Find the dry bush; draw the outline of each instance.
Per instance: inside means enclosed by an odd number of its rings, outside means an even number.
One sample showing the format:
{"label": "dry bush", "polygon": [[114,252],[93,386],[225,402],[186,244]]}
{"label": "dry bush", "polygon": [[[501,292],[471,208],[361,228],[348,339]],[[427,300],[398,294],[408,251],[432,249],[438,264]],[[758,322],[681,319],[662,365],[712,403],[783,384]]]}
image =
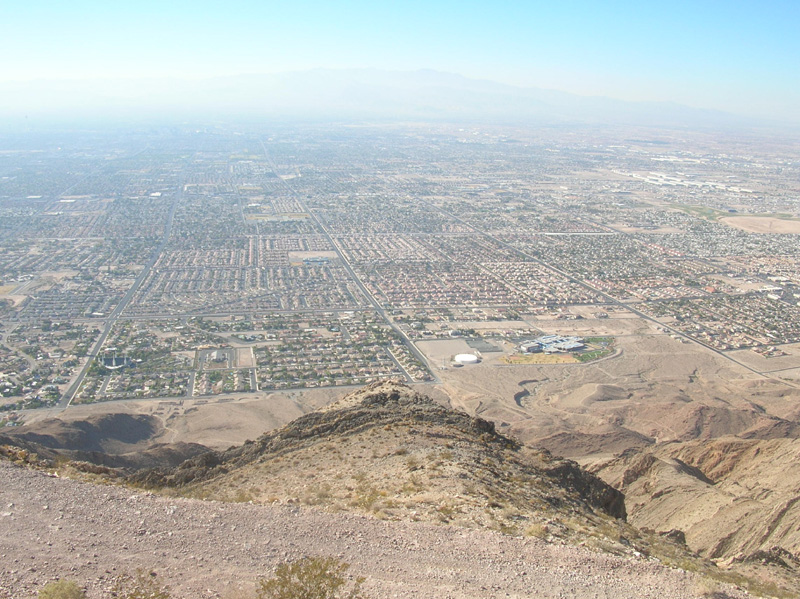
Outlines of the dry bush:
{"label": "dry bush", "polygon": [[38,599],[85,599],[86,595],[80,586],[75,581],[60,580],[60,581],[48,583],[38,592]]}
{"label": "dry bush", "polygon": [[350,565],[333,558],[307,557],[296,561],[279,565],[272,579],[259,579],[257,586],[256,595],[258,599],[368,599],[361,591],[362,577],[350,581],[345,574]]}
{"label": "dry bush", "polygon": [[155,572],[148,573],[141,569],[137,569],[135,575],[121,575],[115,579],[112,592],[112,596],[118,599],[171,599],[171,595],[166,587],[162,587],[157,581]]}
{"label": "dry bush", "polygon": [[525,531],[525,535],[541,539],[545,539],[549,536],[550,532],[548,526],[544,523],[538,523],[538,522],[529,526]]}

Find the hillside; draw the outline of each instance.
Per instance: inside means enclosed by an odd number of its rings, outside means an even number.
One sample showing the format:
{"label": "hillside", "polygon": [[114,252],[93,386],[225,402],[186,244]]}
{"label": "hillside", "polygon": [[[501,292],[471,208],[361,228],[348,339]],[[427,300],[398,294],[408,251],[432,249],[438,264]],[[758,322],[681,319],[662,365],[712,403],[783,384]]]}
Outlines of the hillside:
{"label": "hillside", "polygon": [[711,440],[663,444],[641,452],[629,451],[595,469],[598,474],[625,493],[631,522],[638,526],[661,530],[674,528],[684,531],[688,545],[703,555],[730,563],[763,561],[768,554],[780,559],[770,559],[788,574],[800,575],[800,528],[800,466],[796,460],[800,447],[800,440],[793,438],[745,439],[730,436]]}
{"label": "hillside", "polygon": [[81,420],[45,419],[31,427],[7,428],[0,432],[0,446],[14,446],[36,454],[42,459],[55,460],[68,460],[86,462],[105,467],[132,470],[168,465],[175,466],[189,458],[207,452],[208,448],[200,444],[183,442],[165,443],[158,441],[164,429],[161,420],[152,416],[112,413],[89,416]]}
{"label": "hillside", "polygon": [[296,505],[248,505],[163,497],[115,486],[100,485],[54,477],[0,461],[0,556],[0,598],[31,599],[45,582],[62,576],[85,584],[89,599],[110,599],[113,577],[140,567],[155,573],[177,599],[247,598],[257,576],[269,575],[278,563],[310,555],[335,556],[351,564],[352,574],[367,577],[365,589],[371,599],[414,599],[438,597],[455,599],[524,598],[529,597],[591,599],[598,597],[625,599],[701,598],[714,590],[718,599],[746,599],[745,593],[680,570],[667,568],[655,561],[609,555],[577,547],[550,544],[535,538],[513,537],[486,530],[472,530],[421,523],[389,522],[350,513],[332,514]]}
{"label": "hillside", "polygon": [[138,472],[129,480],[149,488],[175,488],[181,495],[219,500],[316,505],[332,511],[355,510],[392,520],[405,519],[450,523],[467,527],[492,528],[514,534],[530,533],[547,538],[612,543],[621,552],[630,549],[619,537],[632,534],[624,527],[625,509],[623,495],[568,460],[555,458],[546,451],[528,448],[496,432],[493,423],[445,407],[397,382],[377,382],[326,407],[302,417],[239,447],[194,457],[176,468]]}
{"label": "hillside", "polygon": [[[194,456],[177,466],[135,471],[63,463],[63,459],[44,462],[101,484],[66,480],[0,462],[0,483],[3,505],[0,551],[9,566],[0,573],[0,596],[29,597],[47,580],[66,575],[86,583],[91,599],[108,597],[113,576],[141,567],[158,572],[183,597],[236,596],[279,562],[309,555],[333,555],[352,563],[355,574],[366,575],[371,597],[590,597],[603,596],[627,597],[700,596],[714,590],[720,598],[745,595],[704,576],[746,583],[691,555],[678,536],[643,533],[625,522],[624,495],[574,463],[523,445],[496,432],[493,423],[445,407],[397,382],[382,382],[368,386],[244,445]],[[159,491],[159,495],[106,484],[119,481]],[[8,448],[3,452],[19,461],[37,461],[25,453]],[[704,573],[703,577],[664,568],[664,564]],[[51,422],[43,430],[62,430]]]}
{"label": "hillside", "polygon": [[756,567],[733,568],[733,572],[724,573],[686,548],[682,532],[653,525],[648,533],[626,523],[625,497],[571,460],[555,457],[546,450],[529,447],[496,432],[493,423],[445,407],[399,383],[379,381],[244,445],[191,458],[178,467],[140,471],[127,478],[128,483],[176,496],[256,504],[310,506],[333,513],[357,512],[384,520],[434,523],[465,529],[491,529],[508,535],[539,538],[552,544],[584,546],[612,554],[651,559],[735,581],[740,571],[758,581],[780,581],[789,588],[793,579]]}

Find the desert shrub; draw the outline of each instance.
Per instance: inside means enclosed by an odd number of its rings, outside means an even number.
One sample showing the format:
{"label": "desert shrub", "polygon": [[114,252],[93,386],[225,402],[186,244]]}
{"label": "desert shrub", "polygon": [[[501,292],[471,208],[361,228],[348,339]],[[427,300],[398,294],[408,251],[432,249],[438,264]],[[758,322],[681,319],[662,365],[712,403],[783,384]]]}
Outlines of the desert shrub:
{"label": "desert shrub", "polygon": [[529,526],[525,531],[525,536],[535,537],[541,539],[545,539],[549,536],[550,532],[548,526],[544,523],[538,523],[538,522]]}
{"label": "desert shrub", "polygon": [[156,575],[154,572],[148,573],[141,569],[137,569],[135,575],[121,575],[115,579],[112,592],[112,596],[118,599],[171,599],[171,596],[166,587],[162,587],[156,579]]}
{"label": "desert shrub", "polygon": [[697,584],[697,591],[700,597],[707,598],[713,598],[720,594],[720,588],[721,586],[719,582],[709,578],[699,578]]}
{"label": "desert shrub", "polygon": [[38,599],[85,599],[85,593],[75,581],[61,580],[60,581],[48,583],[38,592]]}
{"label": "desert shrub", "polygon": [[258,599],[367,599],[360,589],[364,578],[349,580],[345,574],[350,565],[333,558],[307,557],[296,561],[282,564],[277,569],[273,577],[269,579],[260,579],[257,584],[256,595]]}

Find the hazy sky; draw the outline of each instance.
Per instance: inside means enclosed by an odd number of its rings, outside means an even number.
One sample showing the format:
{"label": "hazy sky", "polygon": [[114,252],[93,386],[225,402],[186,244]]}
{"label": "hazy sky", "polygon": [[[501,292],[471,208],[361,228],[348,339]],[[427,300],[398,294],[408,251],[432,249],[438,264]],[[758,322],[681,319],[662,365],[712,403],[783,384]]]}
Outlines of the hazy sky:
{"label": "hazy sky", "polygon": [[371,67],[406,70],[429,68],[523,86],[550,88],[586,95],[604,95],[624,99],[670,100],[688,105],[800,120],[800,2],[763,0],[691,1],[531,1],[407,0],[403,2],[359,1],[195,1],[35,0],[28,2],[0,0],[0,81],[61,78],[169,76],[196,78],[228,74],[269,73],[317,68]]}

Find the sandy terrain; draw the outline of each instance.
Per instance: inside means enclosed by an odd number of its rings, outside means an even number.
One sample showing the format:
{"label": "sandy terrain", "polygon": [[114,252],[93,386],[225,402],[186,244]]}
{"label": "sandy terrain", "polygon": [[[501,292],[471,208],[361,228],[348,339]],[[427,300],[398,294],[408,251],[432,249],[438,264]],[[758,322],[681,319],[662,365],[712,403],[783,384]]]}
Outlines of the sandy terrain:
{"label": "sandy terrain", "polygon": [[788,368],[790,369],[776,371],[772,373],[772,375],[780,378],[787,381],[792,381],[796,383],[800,383],[800,368]]}
{"label": "sandy terrain", "polygon": [[475,353],[475,350],[469,346],[464,338],[452,338],[454,339],[432,340],[428,341],[426,340],[416,342],[417,347],[426,355],[434,367],[440,367],[443,362],[448,366],[455,355],[465,353]]}
{"label": "sandy terrain", "polygon": [[[439,372],[444,387],[454,406],[499,422],[502,429],[526,442],[539,442],[556,433],[593,433],[624,429],[662,441],[707,434],[713,429],[722,432],[725,425],[702,421],[698,407],[707,406],[742,417],[736,429],[758,421],[760,411],[782,417],[791,416],[798,410],[798,401],[787,402],[788,398],[800,399],[800,391],[775,380],[760,377],[696,344],[682,344],[666,335],[620,336],[615,343],[621,353],[613,358],[585,364],[526,365],[493,366],[485,363],[472,368],[450,369]],[[626,390],[625,397],[600,397],[586,401],[584,396],[594,397],[592,392],[599,384]],[[566,453],[572,457],[581,457],[580,453]],[[576,448],[582,445],[576,436]]]}
{"label": "sandy terrain", "polygon": [[720,222],[745,231],[753,233],[799,234],[800,234],[800,220],[792,220],[769,217],[751,216],[735,216],[721,218]]}
{"label": "sandy terrain", "polygon": [[60,576],[86,584],[90,599],[109,598],[112,578],[140,567],[158,573],[158,579],[168,583],[175,598],[201,599],[235,595],[237,589],[251,589],[255,578],[269,574],[278,563],[310,555],[335,556],[351,564],[351,573],[366,577],[365,589],[373,599],[436,597],[454,599],[507,597],[651,599],[699,597],[713,588],[716,597],[732,599],[748,595],[650,561],[620,558],[573,547],[550,545],[537,539],[508,537],[491,531],[443,527],[421,523],[387,522],[351,514],[329,514],[293,506],[261,506],[158,497],[112,486],[98,486],[52,477],[0,463],[0,555],[0,593],[19,599],[32,598],[43,584]]}
{"label": "sandy terrain", "polygon": [[656,324],[629,313],[624,317],[617,315],[606,319],[586,318],[575,320],[556,319],[549,316],[532,317],[529,321],[531,325],[541,329],[546,334],[554,334],[588,336],[608,336],[641,334],[645,335],[657,332]]}
{"label": "sandy terrain", "polygon": [[254,439],[267,430],[271,430],[289,422],[298,416],[330,402],[344,394],[346,390],[336,388],[278,393],[227,394],[223,397],[180,400],[118,401],[84,405],[74,405],[64,412],[53,410],[39,410],[28,413],[25,421],[32,424],[42,419],[56,415],[67,420],[81,420],[92,414],[116,413],[151,414],[161,418],[165,427],[163,436],[153,441],[166,443],[180,441],[199,443],[215,449],[223,449],[240,444],[247,439]]}
{"label": "sandy terrain", "polygon": [[236,363],[238,368],[252,368],[256,366],[256,361],[252,347],[247,347],[243,348],[236,348]]}
{"label": "sandy terrain", "polygon": [[782,356],[766,357],[758,354],[750,350],[741,350],[730,352],[730,355],[738,361],[762,372],[772,372],[800,368],[800,344],[782,345],[777,348],[788,355]]}

